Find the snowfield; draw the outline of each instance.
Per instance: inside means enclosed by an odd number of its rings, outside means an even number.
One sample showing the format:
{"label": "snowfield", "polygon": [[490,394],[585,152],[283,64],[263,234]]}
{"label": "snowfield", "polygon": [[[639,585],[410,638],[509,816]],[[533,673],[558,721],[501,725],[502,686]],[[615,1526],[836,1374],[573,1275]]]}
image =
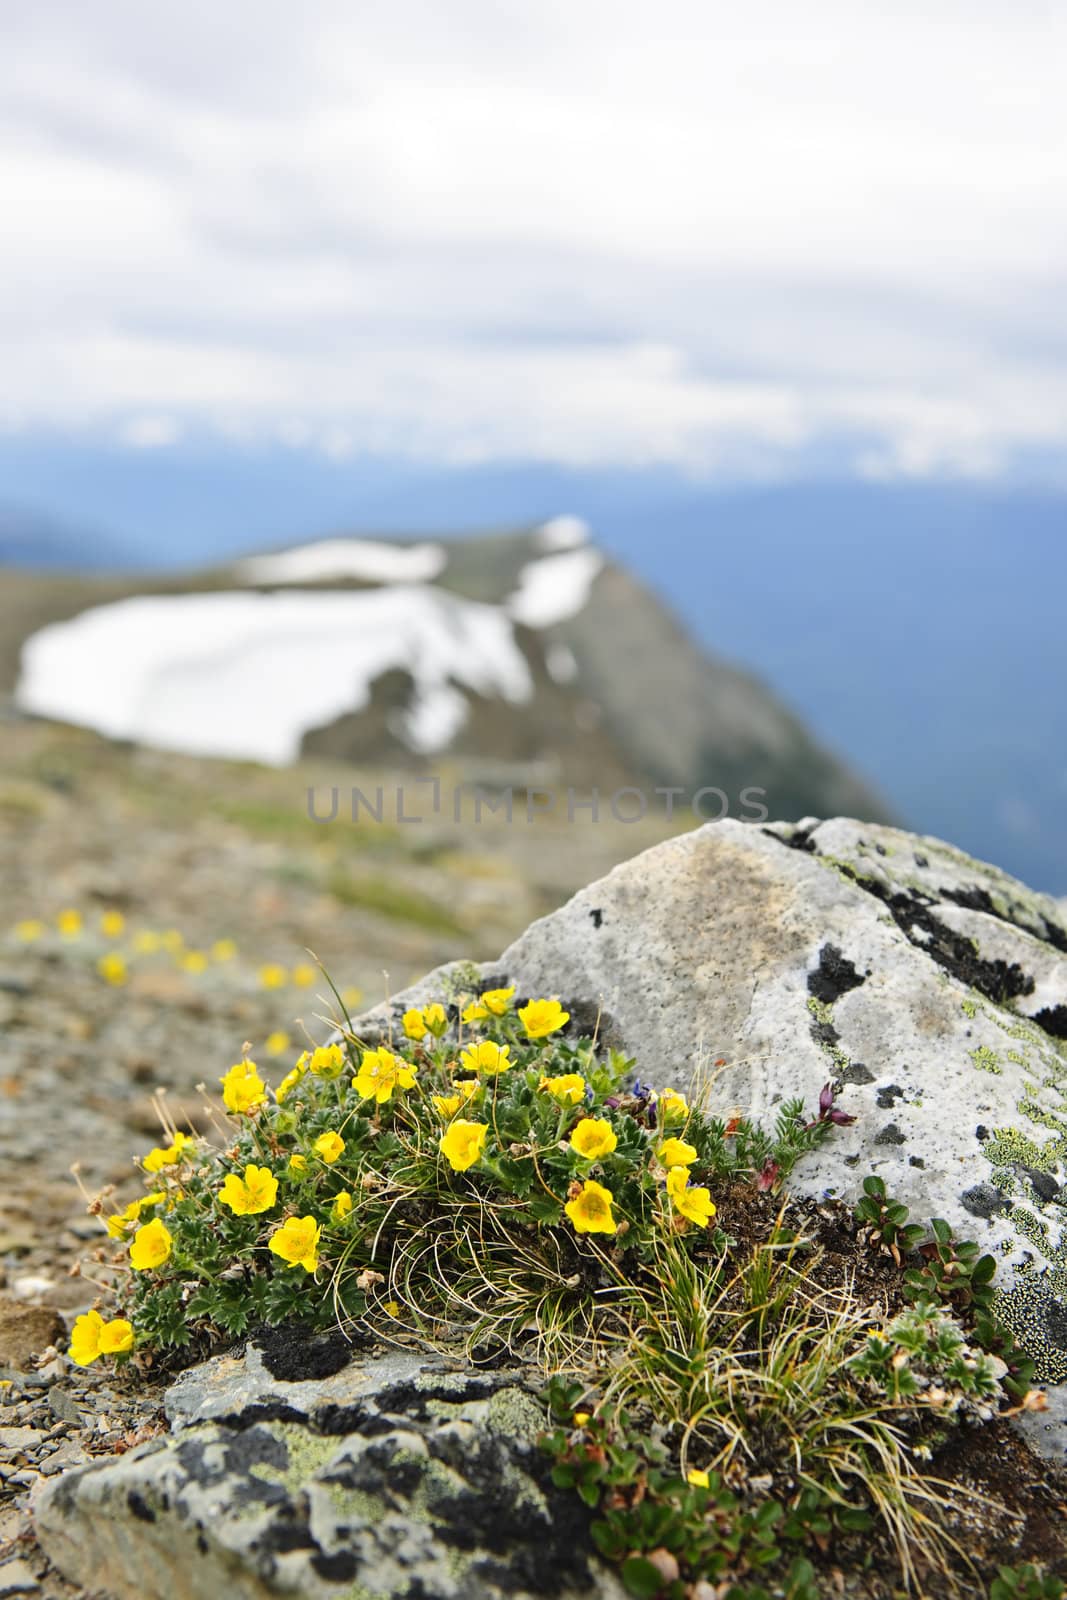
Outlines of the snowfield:
{"label": "snowfield", "polygon": [[416,686],[412,704],[396,725],[411,747],[427,753],[446,747],[467,715],[467,704],[456,685],[521,706],[533,696],[532,680],[509,618],[501,609],[420,585],[395,585],[377,590],[345,592],[283,590],[265,594],[238,592],[137,597],[94,608],[37,632],[24,644],[16,702],[29,712],[93,728],[105,735],[198,755],[215,755],[281,765],[297,759],[304,733],[368,705],[373,682],[391,667],[409,670]]}
{"label": "snowfield", "polygon": [[348,579],[379,583],[422,583],[434,580],[445,567],[448,556],[440,544],[426,543],[410,546],[360,539],[331,539],[303,545],[273,554],[249,558],[237,564],[238,576],[250,583],[302,583]]}

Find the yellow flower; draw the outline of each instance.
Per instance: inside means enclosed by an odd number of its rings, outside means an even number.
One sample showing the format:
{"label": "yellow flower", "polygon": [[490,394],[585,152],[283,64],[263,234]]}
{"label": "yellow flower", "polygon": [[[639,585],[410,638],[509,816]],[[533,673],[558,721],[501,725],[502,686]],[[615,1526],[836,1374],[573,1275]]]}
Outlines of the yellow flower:
{"label": "yellow flower", "polygon": [[307,963],[300,963],[293,968],[291,978],[294,985],[299,988],[309,988],[313,986],[317,977],[316,969]]}
{"label": "yellow flower", "polygon": [[488,1009],[481,1002],[473,1001],[461,1012],[461,1019],[464,1024],[469,1024],[486,1019],[489,1014]]}
{"label": "yellow flower", "polygon": [[401,1312],[401,1308],[399,1302],[392,1300],[385,1303],[383,1308],[387,1315],[393,1318],[399,1318]]}
{"label": "yellow flower", "polygon": [[404,1031],[407,1037],[415,1041],[421,1040],[429,1030],[421,1010],[413,1008],[404,1012],[401,1020]]}
{"label": "yellow flower", "polygon": [[215,942],[211,948],[212,959],[220,963],[233,960],[237,953],[237,945],[231,938],[223,938]]}
{"label": "yellow flower", "polygon": [[233,1065],[220,1080],[223,1091],[223,1100],[227,1109],[235,1113],[248,1113],[266,1102],[266,1087],[259,1075],[256,1064],[249,1060],[244,1060]]}
{"label": "yellow flower", "polygon": [[312,1074],[330,1080],[335,1079],[342,1073],[345,1063],[345,1053],[340,1043],[318,1047],[310,1054],[307,1064]]}
{"label": "yellow flower", "polygon": [[711,1202],[710,1191],[705,1187],[689,1188],[689,1175],[686,1167],[676,1166],[669,1170],[667,1176],[667,1191],[675,1211],[687,1221],[700,1226],[707,1226],[716,1213],[716,1206]]}
{"label": "yellow flower", "polygon": [[584,1159],[589,1161],[596,1160],[613,1152],[617,1145],[617,1137],[609,1122],[604,1119],[590,1118],[583,1118],[572,1133],[570,1141],[571,1147]]}
{"label": "yellow flower", "polygon": [[460,1118],[455,1120],[439,1140],[439,1147],[454,1171],[463,1171],[468,1169],[481,1160],[489,1125]]}
{"label": "yellow flower", "polygon": [[245,1166],[243,1179],[233,1172],[227,1176],[219,1192],[220,1200],[236,1215],[255,1215],[269,1210],[277,1201],[278,1181],[269,1168],[250,1164]]}
{"label": "yellow flower", "polygon": [[307,1052],[304,1052],[295,1065],[283,1079],[275,1091],[276,1103],[281,1104],[302,1080],[306,1073]]}
{"label": "yellow flower", "polygon": [[138,1221],[144,1209],[160,1202],[165,1198],[164,1193],[160,1191],[134,1200],[120,1213],[115,1213],[107,1218],[107,1228],[109,1236],[113,1238],[121,1238],[132,1223]]}
{"label": "yellow flower", "polygon": [[534,1039],[543,1038],[561,1029],[569,1019],[569,1013],[563,1011],[558,1000],[538,999],[531,1001],[519,1010],[518,1015],[529,1038]]}
{"label": "yellow flower", "polygon": [[163,948],[170,953],[175,954],[181,951],[184,946],[184,937],[180,931],[172,928],[165,931],[160,938],[160,942]]}
{"label": "yellow flower", "polygon": [[484,992],[481,996],[481,1003],[493,1015],[497,1017],[503,1016],[509,1008],[511,998],[515,992],[514,986],[507,988],[503,988]]}
{"label": "yellow flower", "polygon": [[663,1166],[669,1169],[676,1167],[687,1167],[697,1160],[698,1152],[693,1146],[678,1138],[667,1138],[659,1148],[658,1155]]}
{"label": "yellow flower", "polygon": [[613,1196],[607,1188],[591,1180],[587,1180],[578,1195],[566,1203],[564,1209],[577,1233],[593,1233],[616,1234],[617,1224],[612,1213]]}
{"label": "yellow flower", "polygon": [[267,1054],[271,1056],[276,1056],[282,1054],[290,1048],[291,1044],[290,1036],[284,1030],[277,1030],[268,1035],[264,1048]]}
{"label": "yellow flower", "polygon": [[578,1427],[585,1427],[590,1420],[591,1413],[580,1411],[576,1411],[573,1415],[573,1424]]}
{"label": "yellow flower", "polygon": [[290,1156],[288,1164],[289,1170],[299,1175],[306,1173],[308,1169],[308,1163],[306,1157],[299,1153],[295,1153]]}
{"label": "yellow flower", "polygon": [[353,1202],[351,1194],[344,1192],[335,1197],[331,1210],[331,1221],[336,1224],[343,1222],[350,1214],[353,1208]]}
{"label": "yellow flower", "polygon": [[492,1076],[497,1075],[508,1069],[512,1064],[509,1058],[509,1046],[505,1045],[501,1046],[490,1040],[483,1040],[464,1049],[461,1053],[461,1065],[471,1073]]}
{"label": "yellow flower", "polygon": [[87,1366],[96,1360],[101,1353],[100,1344],[100,1334],[105,1322],[97,1311],[92,1310],[77,1317],[72,1330],[69,1354],[72,1361],[81,1366]]}
{"label": "yellow flower", "polygon": [[261,986],[266,989],[272,990],[284,987],[288,980],[288,973],[284,967],[276,963],[269,963],[260,967],[258,975]]}
{"label": "yellow flower", "polygon": [[141,930],[134,936],[133,945],[135,952],[142,954],[154,954],[161,948],[161,939],[159,934],[151,930]]}
{"label": "yellow flower", "polygon": [[182,955],[180,964],[182,969],[191,974],[200,974],[206,971],[209,963],[208,958],[201,950],[188,950]]}
{"label": "yellow flower", "polygon": [[685,1120],[689,1114],[689,1107],[684,1095],[671,1089],[666,1089],[659,1092],[656,1099],[657,1114],[662,1123]]}
{"label": "yellow flower", "polygon": [[341,1000],[344,1006],[351,1009],[359,1005],[363,998],[363,993],[358,987],[352,986],[348,986],[341,991]]}
{"label": "yellow flower", "polygon": [[104,912],[100,919],[100,926],[102,934],[107,938],[119,938],[125,930],[125,918],[121,912],[113,909]]}
{"label": "yellow flower", "polygon": [[345,1150],[345,1143],[342,1137],[335,1131],[328,1131],[319,1136],[314,1142],[313,1149],[325,1163],[331,1165],[338,1160]]}
{"label": "yellow flower", "polygon": [[290,1217],[272,1234],[269,1243],[270,1250],[291,1266],[302,1266],[307,1273],[315,1272],[318,1265],[317,1251],[320,1234],[319,1225],[311,1215],[300,1218]]}
{"label": "yellow flower", "polygon": [[435,1037],[441,1037],[448,1028],[448,1017],[444,1007],[439,1003],[435,1002],[423,1009],[423,1018],[427,1027]]}
{"label": "yellow flower", "polygon": [[482,1086],[478,1080],[456,1080],[453,1085],[455,1092],[449,1095],[437,1095],[431,1096],[432,1103],[439,1114],[446,1118],[453,1117],[461,1107],[466,1104],[480,1092]]}
{"label": "yellow flower", "polygon": [[121,954],[114,952],[109,952],[98,959],[97,968],[100,975],[106,982],[114,986],[121,986],[126,983],[128,975],[127,963]]}
{"label": "yellow flower", "polygon": [[98,1312],[94,1310],[78,1316],[72,1330],[69,1353],[70,1359],[80,1366],[88,1366],[101,1355],[126,1353],[133,1347],[134,1339],[133,1328],[126,1319],[118,1318],[105,1322]]}
{"label": "yellow flower", "polygon": [[700,1488],[709,1488],[709,1473],[705,1470],[694,1468],[690,1468],[687,1472],[687,1481],[689,1485]]}
{"label": "yellow flower", "polygon": [[75,909],[66,909],[59,913],[57,920],[57,929],[63,937],[73,938],[80,935],[83,925],[81,913]]}
{"label": "yellow flower", "polygon": [[134,1270],[141,1271],[155,1269],[167,1261],[172,1251],[172,1235],[160,1219],[154,1219],[137,1229],[130,1247],[130,1264]]}
{"label": "yellow flower", "polygon": [[538,1086],[539,1090],[545,1090],[556,1099],[561,1105],[570,1106],[580,1103],[585,1097],[586,1084],[582,1075],[571,1073],[552,1077],[542,1076]]}
{"label": "yellow flower", "polygon": [[354,1080],[355,1090],[365,1099],[373,1098],[379,1105],[388,1101],[396,1088],[410,1089],[416,1081],[416,1070],[386,1049],[363,1052],[360,1070]]}
{"label": "yellow flower", "polygon": [[14,932],[16,938],[22,942],[33,942],[43,936],[46,927],[42,921],[34,919],[27,919],[19,922],[15,925]]}
{"label": "yellow flower", "polygon": [[106,1322],[100,1332],[99,1345],[101,1354],[125,1354],[134,1347],[134,1330],[129,1321],[123,1318],[117,1318]]}
{"label": "yellow flower", "polygon": [[172,1143],[166,1148],[154,1147],[140,1164],[146,1172],[155,1173],[161,1171],[163,1167],[175,1165],[182,1159],[185,1147],[194,1143],[194,1139],[180,1131],[176,1131]]}

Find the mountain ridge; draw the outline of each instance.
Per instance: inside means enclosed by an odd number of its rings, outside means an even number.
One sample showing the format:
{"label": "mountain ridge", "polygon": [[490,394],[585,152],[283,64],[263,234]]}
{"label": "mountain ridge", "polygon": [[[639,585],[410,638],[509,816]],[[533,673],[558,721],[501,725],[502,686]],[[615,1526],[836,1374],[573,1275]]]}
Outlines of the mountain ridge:
{"label": "mountain ridge", "polygon": [[533,773],[584,789],[651,786],[723,792],[707,802],[737,816],[743,789],[760,790],[769,814],[784,819],[844,812],[880,821],[889,814],[881,801],[844,763],[822,748],[758,678],[698,648],[663,601],[590,542],[579,519],[563,517],[532,527],[444,542],[350,538],[300,544],[191,574],[140,577],[7,574],[0,609],[0,681],[23,711],[91,726],[109,735],[180,750],[283,762],[302,754],[425,770],[431,759],[448,756],[476,768],[491,764],[521,784]]}

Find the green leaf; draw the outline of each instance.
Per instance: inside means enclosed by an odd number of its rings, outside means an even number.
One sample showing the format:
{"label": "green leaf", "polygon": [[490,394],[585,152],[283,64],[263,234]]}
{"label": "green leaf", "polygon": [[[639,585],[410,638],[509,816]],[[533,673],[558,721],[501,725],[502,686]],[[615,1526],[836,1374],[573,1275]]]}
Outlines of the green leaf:
{"label": "green leaf", "polygon": [[664,1586],[664,1579],[658,1568],[652,1562],[641,1556],[630,1556],[623,1564],[621,1571],[622,1580],[627,1590],[639,1600],[654,1600]]}

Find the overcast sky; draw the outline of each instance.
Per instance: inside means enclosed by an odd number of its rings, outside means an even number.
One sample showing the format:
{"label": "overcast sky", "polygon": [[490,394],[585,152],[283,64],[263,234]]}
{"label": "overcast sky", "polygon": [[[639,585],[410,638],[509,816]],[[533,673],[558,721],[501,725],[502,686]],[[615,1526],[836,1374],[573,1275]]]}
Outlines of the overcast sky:
{"label": "overcast sky", "polygon": [[818,457],[845,471],[880,476],[1039,472],[1067,444],[1067,95],[1067,7],[1024,0],[806,0],[656,0],[308,1],[278,0],[0,0],[0,429],[94,429],[139,448],[167,449],[203,431],[343,454],[368,450],[445,461],[539,458],[576,465],[669,464],[699,473],[781,472]]}

